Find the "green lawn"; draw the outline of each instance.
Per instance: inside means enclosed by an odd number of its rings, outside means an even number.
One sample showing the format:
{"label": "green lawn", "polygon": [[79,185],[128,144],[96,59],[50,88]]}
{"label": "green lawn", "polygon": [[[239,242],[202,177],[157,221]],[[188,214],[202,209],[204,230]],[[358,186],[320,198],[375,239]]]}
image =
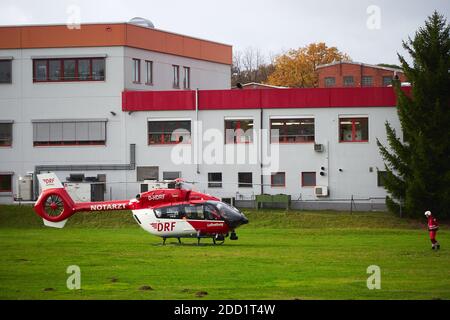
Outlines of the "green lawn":
{"label": "green lawn", "polygon": [[[443,247],[439,252],[431,251],[424,222],[399,219],[387,213],[350,213],[283,211],[246,211],[251,223],[238,229],[239,241],[226,241],[223,246],[212,246],[210,240],[204,240],[204,245],[196,246],[196,239],[185,239],[183,245],[176,244],[174,240],[168,240],[168,245],[162,247],[161,239],[144,232],[133,220],[129,212],[115,212],[75,215],[62,230],[44,227],[30,207],[0,206],[0,299],[7,299],[397,299],[450,299],[450,234],[448,226],[443,226],[437,235]],[[81,269],[81,290],[68,290],[66,286],[66,267],[77,264]],[[368,265],[378,265],[381,269],[381,290],[368,290],[366,284]],[[202,298],[196,295],[201,291],[208,292]],[[144,291],[143,286],[152,287]]]}

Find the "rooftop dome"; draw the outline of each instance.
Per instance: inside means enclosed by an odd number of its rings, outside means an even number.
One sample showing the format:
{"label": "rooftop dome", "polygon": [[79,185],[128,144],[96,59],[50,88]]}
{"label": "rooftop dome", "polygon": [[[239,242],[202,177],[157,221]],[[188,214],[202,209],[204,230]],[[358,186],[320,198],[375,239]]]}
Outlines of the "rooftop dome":
{"label": "rooftop dome", "polygon": [[142,27],[151,28],[155,28],[153,23],[148,19],[147,19],[140,17],[134,17],[128,22],[131,24],[137,25]]}

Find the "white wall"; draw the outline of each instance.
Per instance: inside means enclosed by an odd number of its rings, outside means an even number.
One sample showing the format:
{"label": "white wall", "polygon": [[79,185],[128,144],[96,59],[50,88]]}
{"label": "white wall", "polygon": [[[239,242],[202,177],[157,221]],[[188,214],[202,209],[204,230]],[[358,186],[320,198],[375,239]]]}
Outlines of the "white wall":
{"label": "white wall", "polygon": [[[291,195],[293,200],[301,199],[306,200],[316,199],[313,187],[301,187],[301,172],[316,171],[316,185],[328,186],[330,190],[330,199],[349,199],[352,195],[358,199],[373,197],[384,197],[386,193],[385,189],[377,186],[377,169],[384,170],[384,165],[376,143],[377,138],[386,145],[385,121],[389,121],[399,133],[400,127],[395,108],[389,107],[383,108],[332,108],[264,109],[263,128],[269,128],[270,118],[278,116],[295,117],[303,116],[315,118],[315,141],[325,145],[325,152],[314,152],[314,143],[290,144],[279,144],[280,166],[278,171],[286,173],[286,187],[270,187],[270,176],[264,176],[264,192],[272,194],[285,193]],[[201,182],[195,187],[199,190],[223,197],[236,196],[237,192],[247,197],[260,193],[260,169],[259,163],[253,164],[202,164],[198,166],[200,173],[197,175],[197,165],[174,165],[171,161],[171,155],[174,145],[147,145],[147,119],[176,119],[183,118],[195,120],[195,111],[158,111],[156,112],[142,112],[134,113],[127,118],[127,137],[129,144],[134,142],[138,145],[137,158],[137,165],[160,166],[160,178],[163,171],[181,171],[185,179]],[[339,143],[339,116],[367,116],[369,120],[369,142]],[[256,129],[260,122],[260,110],[228,110],[204,111],[198,113],[204,130],[214,128],[223,131],[225,117],[234,117],[253,118]],[[251,188],[239,188],[237,184],[238,180],[238,172],[252,172],[255,185]],[[223,188],[207,188],[208,172],[222,172]],[[224,154],[235,145],[222,144]],[[318,175],[322,166],[326,168],[324,177]],[[203,148],[207,148],[208,142],[203,142]],[[194,151],[194,141],[189,147]],[[241,146],[248,149],[250,146]],[[134,176],[129,176],[130,181]],[[372,172],[368,171],[371,166]]]}
{"label": "white wall", "polygon": [[[173,65],[179,65],[180,89],[183,89],[183,67],[190,67],[190,88],[194,90],[197,88],[202,89],[230,89],[231,69],[229,65],[193,59],[161,53],[126,47],[125,50],[125,88],[131,90],[178,90],[173,88]],[[133,59],[141,59],[141,83],[137,84],[132,82]],[[153,85],[146,85],[145,82],[146,77],[145,60],[153,61]]]}
{"label": "white wall", "polygon": [[[225,89],[230,87],[230,66],[126,47],[94,47],[90,48],[69,48],[0,50],[0,57],[12,57],[12,84],[0,84],[0,120],[13,120],[13,147],[0,147],[0,172],[14,172],[12,193],[0,193],[0,202],[11,202],[13,194],[17,192],[15,181],[22,175],[34,170],[35,165],[106,164],[129,164],[129,143],[137,143],[137,151],[143,165],[152,162],[146,140],[146,122],[139,119],[142,115],[122,113],[121,98],[122,91],[126,89],[147,90],[172,90],[172,64],[180,65],[180,81],[182,81],[182,66],[191,67],[191,88],[210,89]],[[33,147],[33,129],[32,120],[43,119],[94,119],[92,118],[107,119],[107,138],[105,146],[73,146]],[[105,81],[33,83],[33,58],[73,57],[106,55],[106,72]],[[114,198],[122,198],[135,194],[139,189],[139,184],[112,184]],[[136,172],[118,172],[112,171],[107,174],[107,181],[123,181],[127,179],[136,180]],[[154,86],[144,85],[145,69],[144,60],[154,60]],[[132,58],[141,58],[141,85],[132,84]],[[64,180],[68,173],[56,173]],[[137,129],[145,131],[143,135],[135,133]],[[103,172],[86,172],[87,176]]]}

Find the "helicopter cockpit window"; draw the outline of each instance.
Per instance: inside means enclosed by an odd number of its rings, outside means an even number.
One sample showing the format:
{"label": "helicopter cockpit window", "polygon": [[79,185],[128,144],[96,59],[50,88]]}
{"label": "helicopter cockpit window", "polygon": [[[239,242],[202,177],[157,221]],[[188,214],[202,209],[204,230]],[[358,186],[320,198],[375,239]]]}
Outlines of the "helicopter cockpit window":
{"label": "helicopter cockpit window", "polygon": [[188,205],[184,207],[185,211],[186,217],[188,219],[200,220],[204,220],[204,212],[203,205]]}
{"label": "helicopter cockpit window", "polygon": [[206,220],[216,220],[220,219],[220,215],[217,209],[213,206],[209,204],[205,204],[204,207],[204,215]]}
{"label": "helicopter cockpit window", "polygon": [[171,207],[159,208],[154,210],[155,214],[157,218],[166,219],[181,219],[183,215],[183,211],[181,206],[169,206]]}

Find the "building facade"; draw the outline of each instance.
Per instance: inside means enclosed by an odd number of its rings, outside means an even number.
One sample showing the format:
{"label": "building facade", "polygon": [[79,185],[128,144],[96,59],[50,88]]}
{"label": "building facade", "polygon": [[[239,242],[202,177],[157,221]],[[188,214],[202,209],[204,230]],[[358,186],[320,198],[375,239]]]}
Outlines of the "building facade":
{"label": "building facade", "polygon": [[401,82],[406,82],[407,80],[401,69],[380,66],[354,62],[344,61],[323,65],[317,66],[316,70],[318,75],[320,88],[329,87],[383,87],[390,86],[394,77],[397,76]]}
{"label": "building facade", "polygon": [[[126,23],[110,24],[87,24],[78,29],[68,29],[65,25],[0,27],[0,202],[10,202],[17,193],[17,180],[29,172],[35,172],[36,168],[63,163],[90,165],[94,168],[99,164],[107,164],[115,171],[108,176],[117,175],[122,163],[128,161],[129,147],[125,130],[126,124],[121,114],[121,93],[127,90],[155,90],[226,89],[230,88],[230,70],[232,50],[231,46]],[[125,178],[122,172],[117,178],[109,177],[117,180]]]}
{"label": "building facade", "polygon": [[[168,180],[180,177],[193,182],[196,189],[224,198],[233,199],[241,206],[250,205],[257,194],[288,194],[297,208],[348,208],[348,200],[353,198],[365,204],[358,209],[373,208],[372,203],[383,204],[386,192],[382,185],[383,163],[376,144],[376,138],[386,144],[384,123],[388,120],[399,133],[400,126],[395,107],[396,103],[392,88],[265,89],[243,90],[230,90],[230,76],[232,53],[230,46],[130,24],[83,24],[79,30],[70,30],[63,26],[0,27],[0,203],[11,203],[19,193],[18,180],[29,174],[54,171],[62,181],[96,181],[92,185],[102,185],[100,198],[109,199],[131,198],[148,187],[148,180]],[[326,195],[318,194],[317,187],[326,188]],[[39,193],[38,186],[34,183],[33,197]]]}
{"label": "building facade", "polygon": [[[395,96],[392,88],[330,88],[324,89],[208,90],[196,92],[172,93],[168,99],[166,92],[124,92],[123,108],[129,121],[136,124],[128,136],[141,149],[137,154],[137,165],[154,169],[152,179],[161,179],[175,171],[188,181],[195,181],[196,189],[224,198],[235,198],[240,205],[253,205],[252,201],[258,194],[289,194],[296,208],[349,208],[348,203],[352,198],[361,202],[358,209],[382,208],[386,194],[383,184],[384,165],[376,143],[376,138],[386,144],[385,122],[389,121],[396,130],[401,131],[397,115]],[[154,135],[162,123],[175,129],[174,123],[183,121],[191,136],[183,148],[169,140],[177,135],[168,130],[166,139]],[[178,164],[180,152],[188,153],[190,161]],[[324,197],[317,194],[316,186],[326,187],[328,194]],[[258,134],[263,131],[269,131],[267,139],[261,139]],[[227,129],[234,129],[234,136],[227,137]],[[131,171],[129,181],[140,177]],[[244,155],[245,161],[238,161],[238,155]],[[279,164],[272,168],[268,165],[271,161]],[[202,130],[195,129],[195,123],[200,123]],[[211,154],[219,154],[219,157],[207,157]],[[227,156],[235,160],[227,163]],[[252,129],[250,133],[244,134],[248,129]]]}

